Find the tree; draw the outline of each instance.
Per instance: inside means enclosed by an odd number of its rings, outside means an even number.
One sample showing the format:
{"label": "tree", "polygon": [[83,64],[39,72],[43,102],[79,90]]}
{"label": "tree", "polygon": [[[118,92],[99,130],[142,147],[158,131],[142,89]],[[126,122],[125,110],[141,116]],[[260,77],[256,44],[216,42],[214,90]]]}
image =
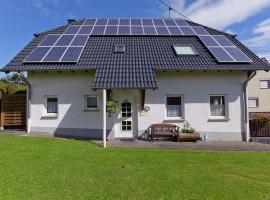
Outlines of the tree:
{"label": "tree", "polygon": [[9,76],[8,74],[6,78],[2,78],[1,80],[6,83],[21,84],[26,84],[24,79],[22,75],[19,73],[14,73],[10,75]]}

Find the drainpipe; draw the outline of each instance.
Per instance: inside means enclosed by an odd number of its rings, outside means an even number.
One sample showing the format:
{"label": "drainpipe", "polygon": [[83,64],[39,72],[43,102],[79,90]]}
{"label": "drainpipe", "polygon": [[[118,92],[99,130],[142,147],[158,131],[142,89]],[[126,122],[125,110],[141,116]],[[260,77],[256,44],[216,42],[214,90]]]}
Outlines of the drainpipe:
{"label": "drainpipe", "polygon": [[106,93],[106,89],[103,89],[102,92],[103,99],[102,103],[103,101],[103,105],[102,108],[103,106],[102,112],[103,110],[103,147],[106,148],[106,141],[107,143],[106,139],[107,141],[106,131],[107,133],[106,129],[107,131],[106,122],[106,101],[107,97]]}
{"label": "drainpipe", "polygon": [[27,133],[30,133],[31,121],[30,113],[31,97],[31,85],[28,80],[24,75],[22,72],[20,72],[21,76],[25,81],[27,85],[27,108],[26,115],[27,123],[27,127],[26,129]]}
{"label": "drainpipe", "polygon": [[248,82],[255,76],[257,72],[255,71],[248,71],[248,77],[246,81],[244,82],[243,87],[243,96],[244,100],[243,98],[244,105],[243,106],[244,114],[244,118],[245,134],[245,141],[248,142],[249,142],[250,138],[249,127],[249,121],[248,104],[248,93],[247,95]]}

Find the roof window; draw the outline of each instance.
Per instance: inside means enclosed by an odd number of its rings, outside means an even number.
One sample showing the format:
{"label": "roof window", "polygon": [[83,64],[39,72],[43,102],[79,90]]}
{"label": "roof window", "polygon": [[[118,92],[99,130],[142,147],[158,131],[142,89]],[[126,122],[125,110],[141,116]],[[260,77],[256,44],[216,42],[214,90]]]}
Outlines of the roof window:
{"label": "roof window", "polygon": [[195,49],[192,45],[173,45],[174,50],[176,55],[197,55],[197,53]]}
{"label": "roof window", "polygon": [[115,47],[114,52],[117,53],[125,53],[126,49],[125,45],[115,45]]}

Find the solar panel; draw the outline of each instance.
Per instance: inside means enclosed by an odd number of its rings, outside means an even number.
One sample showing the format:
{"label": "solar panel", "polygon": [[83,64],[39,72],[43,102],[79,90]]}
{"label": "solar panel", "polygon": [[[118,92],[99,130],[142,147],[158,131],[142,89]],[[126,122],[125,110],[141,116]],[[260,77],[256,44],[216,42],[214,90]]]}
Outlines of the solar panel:
{"label": "solar panel", "polygon": [[72,42],[71,46],[85,46],[87,41],[89,37],[88,35],[76,35],[73,41]]}
{"label": "solar panel", "polygon": [[27,62],[40,62],[42,59],[48,52],[51,48],[49,47],[38,47],[24,60]]}
{"label": "solar panel", "polygon": [[44,39],[39,45],[40,46],[53,46],[58,39],[59,39],[60,35],[58,34],[50,34],[52,35],[47,35]]}
{"label": "solar panel", "polygon": [[157,34],[160,35],[170,35],[170,34],[167,29],[166,27],[156,27]]}
{"label": "solar panel", "polygon": [[74,37],[74,35],[62,35],[55,45],[56,46],[69,46]]}
{"label": "solar panel", "polygon": [[84,21],[84,25],[95,25],[95,24],[97,20],[98,19],[87,19]]}
{"label": "solar panel", "polygon": [[105,35],[117,35],[118,27],[119,26],[107,26],[106,28]]}
{"label": "solar panel", "polygon": [[141,19],[131,19],[131,25],[134,26],[141,26],[142,24]]}
{"label": "solar panel", "polygon": [[134,35],[143,35],[144,34],[143,29],[141,26],[132,26],[131,29],[131,34]]}
{"label": "solar panel", "polygon": [[192,28],[197,35],[209,35],[209,34],[205,29],[204,27],[200,26],[192,26]]}
{"label": "solar panel", "polygon": [[202,41],[204,45],[208,47],[213,46],[219,47],[219,44],[211,37],[213,36],[199,36],[200,40]]}
{"label": "solar panel", "polygon": [[224,36],[222,35],[214,35],[213,38],[222,46],[229,46],[234,47],[235,45]]}
{"label": "solar panel", "polygon": [[168,27],[169,31],[171,35],[182,35],[182,33],[178,27]]}
{"label": "solar panel", "polygon": [[92,32],[92,35],[103,35],[105,28],[105,26],[95,26]]}
{"label": "solar panel", "polygon": [[130,26],[119,26],[118,35],[130,35]]}
{"label": "solar panel", "polygon": [[163,20],[161,19],[153,19],[154,25],[157,26],[165,26],[165,24]]}
{"label": "solar panel", "polygon": [[79,32],[77,33],[80,34],[89,34],[90,35],[93,28],[93,26],[82,26]]}
{"label": "solar panel", "polygon": [[143,27],[145,35],[156,35],[156,32],[154,27],[143,26],[145,27]]}
{"label": "solar panel", "polygon": [[69,47],[62,58],[62,60],[60,61],[65,62],[77,62],[80,57],[81,53],[82,53],[83,47]]}
{"label": "solar panel", "polygon": [[108,19],[97,19],[96,24],[97,25],[102,25],[100,26],[104,25],[108,25],[107,24]]}
{"label": "solar panel", "polygon": [[252,62],[252,60],[244,54],[241,50],[236,47],[224,47],[224,48],[229,54],[230,55],[234,58],[236,62]]}
{"label": "solar panel", "polygon": [[106,25],[111,25],[115,26],[118,25],[119,22],[118,21],[120,20],[116,19],[109,19],[108,24]]}
{"label": "solar panel", "polygon": [[58,62],[63,55],[66,49],[66,47],[53,47],[46,56],[43,60],[43,61],[50,62]]}
{"label": "solar panel", "polygon": [[76,34],[79,30],[81,26],[77,25],[71,25],[73,26],[69,26],[64,33],[65,34]]}
{"label": "solar panel", "polygon": [[130,19],[120,19],[119,24],[120,25],[130,25]]}
{"label": "solar panel", "polygon": [[190,28],[192,27],[180,27],[181,32],[182,30],[183,35],[196,35],[196,33]]}
{"label": "solar panel", "polygon": [[179,19],[175,19],[176,24],[179,26],[189,26],[189,25],[185,20]]}
{"label": "solar panel", "polygon": [[142,22],[144,26],[153,26],[153,22],[152,19],[142,19]]}
{"label": "solar panel", "polygon": [[174,20],[170,19],[164,19],[164,21],[167,27],[168,26],[177,26],[177,25]]}
{"label": "solar panel", "polygon": [[222,47],[210,47],[208,48],[210,51],[219,62],[234,62],[233,58],[230,56],[229,55]]}

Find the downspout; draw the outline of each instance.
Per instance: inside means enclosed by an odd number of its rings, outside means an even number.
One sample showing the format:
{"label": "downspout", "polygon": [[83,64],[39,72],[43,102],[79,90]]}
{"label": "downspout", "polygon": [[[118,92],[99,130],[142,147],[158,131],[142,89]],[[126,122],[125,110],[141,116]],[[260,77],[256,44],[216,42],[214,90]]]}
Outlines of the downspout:
{"label": "downspout", "polygon": [[20,73],[22,78],[23,78],[27,85],[27,108],[26,115],[27,123],[27,127],[26,129],[27,133],[30,133],[31,121],[30,111],[31,99],[31,85],[28,80],[21,71]]}
{"label": "downspout", "polygon": [[250,138],[249,129],[249,119],[248,106],[246,105],[248,105],[247,101],[248,103],[247,95],[248,97],[247,92],[248,82],[255,76],[257,72],[255,71],[248,71],[248,77],[246,81],[244,82],[243,87],[243,96],[244,100],[243,98],[244,105],[243,103],[244,116],[244,120],[245,136],[245,141],[248,142],[249,142]]}

